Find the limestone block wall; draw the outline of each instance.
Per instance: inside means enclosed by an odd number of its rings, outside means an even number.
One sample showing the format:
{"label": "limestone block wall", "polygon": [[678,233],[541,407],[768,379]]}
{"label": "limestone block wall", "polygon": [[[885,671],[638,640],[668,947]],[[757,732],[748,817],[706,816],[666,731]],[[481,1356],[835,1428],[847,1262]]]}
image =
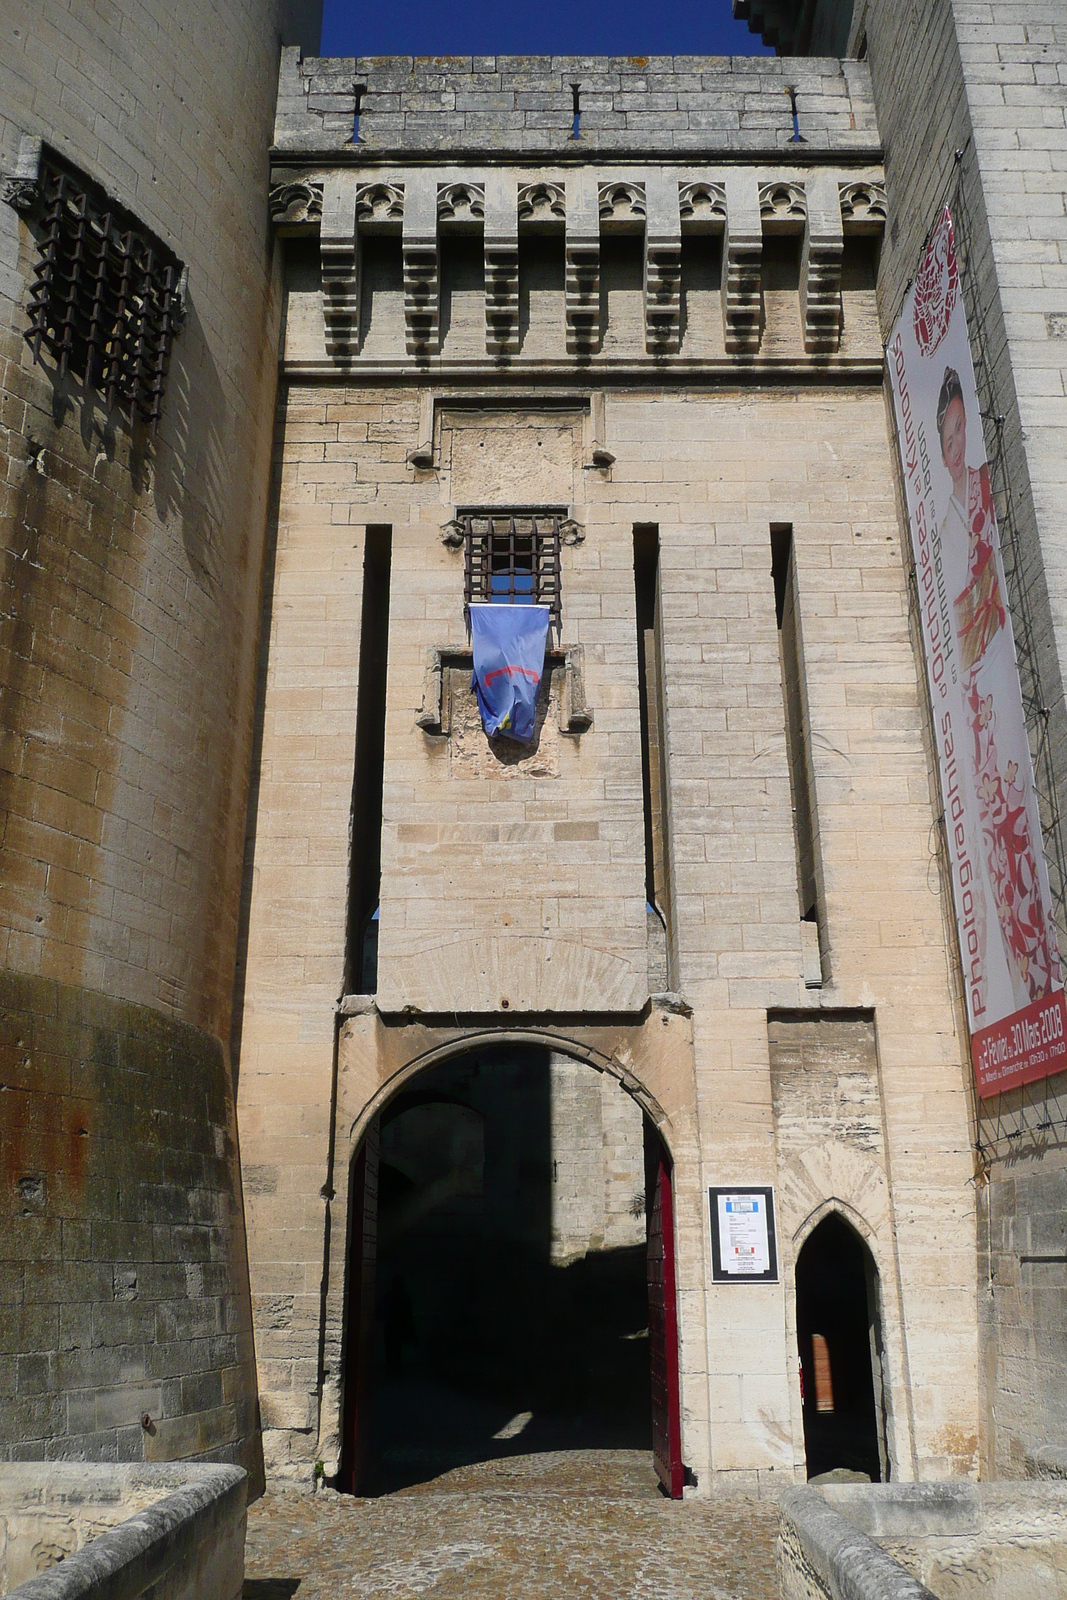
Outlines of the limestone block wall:
{"label": "limestone block wall", "polygon": [[[73,1586],[88,1595],[168,1593],[176,1600],[238,1600],[243,1586],[248,1476],[235,1466],[191,1465],[147,1466],[65,1463],[0,1465],[0,1582],[6,1595],[31,1582],[38,1588]],[[63,1573],[45,1576],[63,1562]]]}
{"label": "limestone block wall", "polygon": [[[1067,412],[1067,273],[1064,256],[1065,171],[1067,167],[1067,31],[1059,6],[990,5],[941,0],[911,11],[888,0],[859,0],[817,8],[866,55],[885,151],[887,190],[893,218],[880,259],[879,300],[883,332],[892,327],[935,212],[948,201],[955,211],[965,276],[964,289],[1002,528],[1016,529],[1018,563],[1010,594],[1025,690],[1043,710],[1032,740],[1042,750],[1038,789],[1046,794],[1046,845],[1053,882],[1062,877],[1062,819],[1067,788],[1067,721],[1064,709],[1065,578],[1062,533]],[[992,1168],[979,1189],[986,1254],[979,1280],[989,1392],[987,1459],[992,1470],[1018,1472],[1043,1412],[1057,1416],[1067,1351],[1053,1303],[1035,1286],[1035,1300],[1014,1239],[1039,1226],[1060,1183],[1058,1157],[1031,1146],[1021,1183],[1004,1167],[996,1106],[984,1120],[983,1143],[994,1148]],[[736,0],[734,9],[779,46],[811,47],[795,30],[794,8],[764,8]],[[1004,1101],[1005,1125],[1031,1138],[1047,1114],[1014,1095]],[[1031,1333],[1023,1333],[1018,1308],[1024,1302],[1036,1320]],[[1018,1366],[1021,1339],[1030,1357]]]}
{"label": "limestone block wall", "polygon": [[[878,138],[865,63],[827,58],[785,61],[763,57],[559,57],[489,56],[300,59],[291,51],[284,58],[275,135],[276,151],[332,151],[349,143],[353,132],[353,82],[362,84],[359,132],[361,155],[446,151],[453,160],[462,152],[564,152],[580,160],[597,153],[676,152],[715,149],[747,152],[787,149],[794,132],[787,85],[795,87],[803,135],[810,148],[878,156]],[[579,84],[581,115],[578,140],[574,140],[572,84]]]}
{"label": "limestone block wall", "polygon": [[[1060,817],[1067,792],[1067,722],[1064,718],[1063,689],[1067,591],[1062,548],[1064,469],[1067,277],[1064,212],[1065,205],[1067,32],[1057,6],[929,4],[916,25],[900,8],[874,0],[863,13],[874,92],[887,149],[887,187],[895,218],[883,251],[879,291],[883,329],[893,320],[936,206],[952,200],[965,225],[967,310],[978,370],[985,413],[1000,418],[999,507],[1003,521],[1010,502],[1022,559],[1010,597],[1017,637],[1029,651],[1020,662],[1025,683],[1036,665],[1048,731],[1042,741],[1051,756],[1051,770],[1038,783],[1054,791]],[[1041,1157],[1030,1157],[1022,1182],[997,1159],[982,1190],[979,1235],[988,1253],[977,1286],[984,1319],[984,1366],[989,1383],[988,1471],[1019,1473],[1027,1447],[1039,1441],[1041,1413],[1057,1416],[1067,1351],[1058,1314],[1037,1279],[1029,1302],[1030,1269],[1020,1265],[1018,1240],[1047,1213],[1049,1195],[1059,1193],[1059,1162],[1046,1154],[1051,1170],[1043,1177]],[[1036,1321],[1027,1333],[1017,1307],[1024,1301]],[[997,433],[987,425],[986,451],[996,452]],[[1015,1096],[1007,1110],[1026,1121]],[[1020,1363],[1020,1340],[1033,1358]]]}
{"label": "limestone block wall", "polygon": [[14,4],[6,13],[0,167],[14,173],[26,135],[43,140],[131,211],[189,266],[188,317],[174,347],[158,437],[128,426],[47,357],[36,366],[22,337],[40,230],[33,216],[0,202],[0,520],[3,865],[4,1075],[10,1081],[14,1137],[5,1142],[5,1307],[0,1319],[0,1453],[209,1455],[257,1467],[252,1350],[228,1049],[279,306],[263,198],[281,30],[314,35],[315,5],[173,6],[165,16],[133,1],[87,17],[62,4]]}
{"label": "limestone block wall", "polygon": [[564,417],[554,432],[573,442],[568,450],[538,449],[537,412],[515,410],[510,427],[487,430],[490,448],[499,439],[495,461],[475,441],[465,456],[455,442],[465,432],[460,415],[452,437],[451,471],[427,475],[438,508],[394,529],[390,704],[387,726],[378,1004],[390,1012],[412,1005],[424,1012],[639,1011],[648,993],[640,786],[640,753],[632,724],[616,704],[619,683],[636,674],[631,535],[603,547],[592,531],[592,506],[584,542],[562,550],[563,646],[583,646],[593,727],[580,736],[560,737],[547,772],[495,758],[483,772],[471,773],[447,741],[433,738],[414,725],[413,711],[421,701],[428,652],[441,645],[464,646],[462,554],[442,546],[438,526],[449,506],[486,503],[487,476],[499,476],[511,456],[515,498],[531,499],[522,465],[528,453],[557,456],[558,468],[545,461],[544,501],[577,509],[581,417]]}
{"label": "limestone block wall", "polygon": [[[1067,354],[1062,342],[1065,286],[1064,244],[1067,42],[1058,6],[934,4],[925,9],[918,34],[894,6],[873,0],[863,17],[873,82],[888,151],[887,178],[899,224],[884,257],[880,291],[884,322],[895,314],[936,205],[955,194],[955,150],[962,150],[962,198],[971,216],[970,322],[982,321],[998,411],[1004,416],[1006,463],[1027,547],[1028,579],[1035,589],[1041,671],[1048,678],[1047,704],[1059,699],[1067,608],[1058,535],[1062,521]],[[1058,782],[1064,784],[1064,733],[1057,727]],[[922,106],[921,126],[912,113]]]}
{"label": "limestone block wall", "polygon": [[[776,1164],[766,1012],[814,1003],[804,986],[770,552],[770,524],[792,523],[829,945],[829,976],[816,1001],[822,1011],[874,1007],[892,1189],[891,1218],[874,1253],[883,1277],[893,1276],[895,1232],[901,1296],[900,1380],[910,1412],[895,1474],[937,1476],[975,1468],[978,1416],[967,1078],[943,923],[942,889],[930,892],[931,789],[883,398],[873,392],[610,398],[607,408],[613,519],[659,521],[663,589],[665,681],[680,987],[694,1006],[698,1114],[705,1183],[775,1182]],[[712,1462],[718,1471],[791,1470],[798,1408],[782,1287],[723,1285],[707,1293]],[[822,1173],[817,1184],[872,1226],[870,1201]],[[939,1241],[936,1268],[928,1250],[932,1231]]]}
{"label": "limestone block wall", "polygon": [[[945,940],[945,902],[930,855],[931,789],[883,396],[876,388],[605,394],[605,443],[614,464],[585,474],[584,538],[564,577],[564,622],[584,644],[594,724],[577,756],[637,764],[638,732],[632,529],[654,522],[660,537],[670,817],[681,989],[694,1008],[695,1082],[680,1057],[671,1091],[700,1148],[678,1185],[687,1462],[750,1484],[762,1473],[796,1472],[803,1448],[787,1275],[802,1240],[828,1204],[839,1204],[869,1240],[886,1292],[896,1476],[936,1477],[975,1469],[978,1426],[974,1232],[966,1067]],[[507,934],[508,888],[483,896],[500,817],[524,840],[523,874],[544,873],[556,847],[508,816],[518,779],[465,775],[465,813],[478,824],[450,842],[435,811],[455,780],[455,739],[432,743],[416,724],[427,642],[462,638],[458,578],[433,522],[454,499],[443,455],[428,469],[401,460],[418,432],[415,395],[350,386],[291,389],[281,438],[283,479],[253,887],[240,1107],[263,1389],[276,1396],[278,1470],[299,1471],[313,1444],[324,1178],[342,1229],[345,1155],[329,1163],[334,1001],[343,979],[345,886],[363,526],[393,524],[382,982],[396,983],[394,1010],[425,976],[389,977],[389,920],[428,897],[440,949],[463,940],[441,916],[439,880],[448,885],[450,918],[484,939]],[[767,1011],[852,1015],[873,1014],[881,1149],[873,1171],[850,1154],[847,1120],[831,1138],[812,1120],[782,1145],[775,1121]],[[818,992],[805,987],[772,570],[771,525],[793,524],[829,951],[827,980]],[[778,1183],[783,1283],[708,1287],[710,1183]],[[384,1035],[369,1000],[343,1030],[363,1040],[356,1056],[342,1045],[338,1138],[354,1139],[403,1055],[403,1027]],[[536,793],[574,793],[565,768],[539,775]],[[640,827],[640,789],[629,778],[619,815]],[[478,1001],[491,1028],[507,1027],[502,994]],[[340,1344],[343,1295],[339,1286],[326,1349]],[[440,978],[460,997],[469,970],[458,964]],[[561,936],[553,925],[540,933],[546,955]],[[582,1008],[597,1006],[596,985],[580,994]],[[584,919],[580,876],[569,894]]]}
{"label": "limestone block wall", "polygon": [[[887,215],[862,63],[712,64],[668,63],[595,64],[618,80],[572,142],[565,62],[300,63],[287,56],[271,175],[273,215],[288,241],[276,548],[251,875],[240,1100],[259,1358],[271,1471],[298,1479],[340,1450],[349,1167],[373,1115],[427,1063],[485,1038],[538,1043],[618,1077],[661,1130],[675,1159],[684,1454],[704,1490],[717,1480],[751,1488],[804,1472],[791,1273],[801,1244],[827,1209],[840,1209],[868,1242],[883,1290],[893,1476],[935,1478],[977,1470],[979,1415],[969,1081],[946,931],[947,903],[930,844],[935,808],[884,393],[875,288],[876,237]],[[570,512],[562,560],[562,646],[582,650],[591,727],[565,730],[554,709],[536,750],[507,763],[485,746],[466,692],[458,511],[535,502]],[[378,994],[343,997],[349,840],[364,548],[384,525],[392,530]],[[675,1000],[648,1000],[633,531],[657,533]],[[808,725],[823,961],[813,974],[800,912],[772,552],[792,529],[800,700]],[[781,1282],[711,1285],[709,1185],[776,1185]],[[789,1076],[772,1050],[775,1026],[817,1019],[832,1042]],[[839,1093],[837,1058],[863,1033],[861,1114]],[[673,105],[628,102],[628,69],[662,71]],[[683,95],[715,96],[732,73],[719,122],[698,126]],[[785,71],[797,84],[801,145],[783,123]],[[366,77],[356,145],[350,82]],[[536,80],[547,84],[542,112],[518,102]]]}
{"label": "limestone block wall", "polygon": [[989,1454],[1002,1476],[1027,1477],[1026,1452],[1043,1443],[1057,1444],[1067,1433],[1067,1414],[1062,1377],[1067,1356],[1067,1318],[1064,1313],[1067,1261],[1067,1166],[1062,1149],[1029,1150],[1018,1160],[995,1167],[979,1193],[978,1218],[979,1269],[978,1291],[984,1324],[983,1364],[991,1402]]}
{"label": "limestone block wall", "polygon": [[557,1055],[550,1061],[551,1141],[553,1165],[551,1262],[564,1266],[591,1251],[644,1246],[645,1239],[644,1148],[641,1109],[615,1079],[603,1074],[596,1078],[578,1062]]}

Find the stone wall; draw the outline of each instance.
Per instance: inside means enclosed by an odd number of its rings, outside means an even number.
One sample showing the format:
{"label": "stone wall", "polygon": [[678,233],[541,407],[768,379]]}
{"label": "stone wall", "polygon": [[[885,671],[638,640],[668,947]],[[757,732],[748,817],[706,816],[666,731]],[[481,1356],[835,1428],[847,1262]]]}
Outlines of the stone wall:
{"label": "stone wall", "polygon": [[[596,154],[691,153],[704,150],[787,153],[794,133],[788,87],[795,88],[804,147],[794,153],[835,150],[878,160],[879,144],[865,63],[830,59],[785,61],[767,57],[587,57],[487,56],[300,59],[292,50],[284,56],[275,135],[276,154],[336,150],[350,143],[353,131],[353,82],[363,84],[357,158],[421,151],[459,159],[464,153],[558,155],[580,160]],[[580,137],[573,140],[573,88],[580,92]]]}
{"label": "stone wall", "polygon": [[995,1166],[979,1192],[978,1237],[978,1286],[985,1331],[983,1365],[990,1398],[989,1455],[1000,1474],[1023,1477],[1027,1451],[1047,1441],[1060,1445],[1067,1437],[1067,1396],[1063,1379],[1067,1366],[1067,1162],[1063,1149],[1030,1148]]}
{"label": "stone wall", "polygon": [[[864,1161],[798,1150],[806,1200],[782,1225],[803,1230],[808,1210],[836,1198],[874,1235],[880,1276],[899,1297],[894,1353],[895,1474],[933,1476],[973,1469],[977,1440],[974,1229],[965,1074],[940,902],[930,883],[931,794],[883,396],[845,387],[807,392],[607,392],[604,442],[615,463],[583,474],[585,541],[566,554],[563,643],[583,644],[593,724],[568,759],[576,773],[626,771],[634,827],[641,825],[632,528],[659,525],[679,985],[695,1009],[693,1054],[678,1046],[649,1077],[636,1058],[658,1017],[623,1033],[617,1060],[670,1111],[665,1133],[677,1163],[687,1460],[706,1484],[709,1471],[743,1482],[794,1469],[804,1457],[785,1285],[708,1285],[707,1183],[787,1181],[776,1146],[767,1009],[869,1006],[877,1017],[877,1073],[892,1194],[873,1188]],[[512,807],[557,804],[573,792],[572,775],[463,780],[463,818],[416,814],[430,794],[448,794],[448,744],[417,726],[429,644],[463,640],[461,568],[438,534],[452,498],[443,474],[404,461],[419,439],[417,394],[349,383],[290,388],[280,442],[282,488],[253,878],[241,1089],[245,1181],[259,1190],[251,1215],[252,1279],[270,1388],[293,1381],[302,1413],[315,1378],[324,1184],[330,1191],[334,1249],[343,1249],[346,1166],[364,1120],[434,1048],[434,1027],[401,1011],[427,980],[414,963],[395,985],[388,1028],[368,1000],[344,1025],[338,1063],[337,1154],[331,1161],[336,999],[343,976],[345,887],[363,526],[394,527],[382,947],[389,971],[389,917],[448,886],[453,924],[433,923],[440,952],[498,934],[511,901],[554,874],[567,917],[582,918],[584,843],[571,854]],[[792,522],[825,881],[831,981],[814,997],[804,984],[769,527]],[[326,1375],[336,1372],[343,1314],[344,1256],[331,1265]],[[523,845],[497,880],[500,817]],[[285,1464],[313,1460],[314,1440],[294,1431]],[[699,1130],[699,1153],[676,1150],[673,1126]],[[502,987],[480,1026],[506,1030]],[[551,1047],[562,1025],[517,1017],[514,1026],[544,1030]],[[319,1453],[329,1455],[333,1425],[327,1395]],[[463,1030],[445,1016],[439,1031],[458,1049]],[[452,992],[460,996],[469,969],[456,963]],[[446,821],[463,856],[441,844]],[[544,955],[555,950],[555,926],[542,934]]]}
{"label": "stone wall", "polygon": [[[1025,696],[1038,708],[1031,730],[1054,894],[1063,879],[1062,819],[1067,799],[1067,717],[1063,694],[1067,615],[1067,575],[1062,550],[1062,519],[1067,451],[1067,241],[1067,26],[1058,5],[974,5],[946,0],[909,8],[884,0],[843,0],[821,8],[840,31],[850,22],[851,45],[865,53],[885,151],[886,183],[892,218],[880,257],[879,302],[883,333],[889,334],[936,211],[947,202],[955,213],[967,311],[1001,528],[1008,545],[1009,591]],[[1041,1437],[1041,1416],[1061,1414],[1065,1350],[1061,1316],[1040,1283],[1056,1266],[1025,1267],[1018,1241],[1049,1228],[1062,1187],[1061,1158],[1033,1137],[1050,1112],[1017,1093],[980,1111],[978,1133],[993,1161],[981,1191],[979,1296],[985,1325],[985,1366],[989,1389],[987,1460],[992,1471],[1021,1472],[1025,1450]],[[796,6],[735,0],[734,9],[771,43],[805,45],[795,34]],[[1004,1131],[1024,1138],[1007,1167]],[[1062,1104],[1063,1079],[1052,1083],[1054,1105]]]}
{"label": "stone wall", "polygon": [[783,1498],[777,1562],[782,1600],[825,1600],[845,1593],[860,1600],[892,1595],[898,1600],[934,1600],[934,1596],[988,1596],[990,1600],[1016,1600],[1025,1595],[1060,1595],[1063,1591],[1064,1544],[1067,1539],[1067,1485],[1052,1482],[1019,1484],[993,1483],[830,1485],[792,1491]]}
{"label": "stone wall", "polygon": [[3,1192],[9,1297],[0,1318],[0,1451],[108,1455],[223,1453],[256,1466],[254,1395],[228,1046],[275,373],[278,297],[263,197],[281,28],[316,33],[315,5],[175,6],[164,15],[130,2],[86,17],[62,4],[16,4],[7,10],[0,168],[14,173],[28,137],[42,139],[151,229],[188,267],[187,321],[174,343],[159,434],[128,424],[45,353],[37,366],[23,337],[41,217],[0,202],[0,472],[3,738],[0,797],[4,814],[0,957],[7,972],[5,1039],[8,1098],[21,1104]]}
{"label": "stone wall", "polygon": [[551,1150],[553,1164],[551,1262],[562,1267],[592,1251],[619,1249],[645,1245],[645,1218],[643,1120],[640,1108],[613,1077],[592,1074],[587,1067],[559,1055],[550,1060]]}
{"label": "stone wall", "polygon": [[0,1236],[3,1240],[3,1347],[0,1369],[3,1456],[30,1461],[72,1456],[85,1460],[163,1461],[194,1456],[259,1469],[254,1364],[234,1109],[223,1045],[210,1035],[146,1008],[43,978],[7,973],[0,980],[0,1033],[5,1132],[0,1170]]}
{"label": "stone wall", "polygon": [[[863,64],[724,62],[654,64],[672,106],[626,101],[626,63],[581,63],[612,78],[596,116],[625,120],[570,141],[566,61],[299,63],[285,58],[271,203],[287,244],[283,401],[277,441],[278,517],[251,870],[240,1102],[261,1381],[271,1409],[273,1470],[298,1478],[339,1453],[349,1171],[363,1131],[420,1068],[489,1039],[538,1045],[616,1076],[658,1128],[674,1160],[684,1457],[702,1487],[775,1485],[805,1469],[790,1277],[797,1251],[821,1214],[839,1208],[868,1242],[883,1285],[894,1477],[938,1477],[975,1470],[978,1434],[974,1213],[967,1082],[942,895],[930,853],[933,799],[884,395],[875,285],[876,237],[887,215]],[[565,507],[561,650],[580,659],[590,720],[504,759],[465,711],[462,538],[452,521],[465,505]],[[354,737],[364,548],[392,529],[378,994],[343,997]],[[648,999],[634,541],[657,530],[675,999]],[[792,529],[799,671],[818,833],[824,970],[809,988],[800,913],[771,545]],[[781,1282],[711,1283],[709,1184],[777,1184]],[[767,1015],[824,1016],[830,1045],[787,1073]],[[682,96],[721,92],[722,120],[678,126]],[[349,148],[352,76],[367,67],[361,146]],[[544,128],[517,98],[545,80]],[[795,75],[802,143],[793,144],[786,86]],[[857,1114],[839,1080],[862,1079]]]}
{"label": "stone wall", "polygon": [[[949,201],[958,217],[968,316],[984,416],[1001,419],[999,430],[987,421],[986,438],[1003,531],[1018,534],[1019,565],[1008,585],[1024,686],[1048,712],[1046,725],[1032,729],[1032,743],[1047,752],[1051,766],[1038,769],[1038,786],[1054,803],[1045,812],[1046,827],[1067,800],[1067,733],[1063,689],[1067,618],[1067,576],[1061,551],[1067,414],[1065,203],[1067,31],[1058,6],[970,6],[938,0],[914,16],[898,6],[871,0],[863,16],[873,88],[886,145],[886,188],[894,214],[882,258],[878,293],[884,330],[891,326],[936,209]],[[1041,1415],[1059,1416],[1066,1352],[1061,1315],[1041,1282],[1057,1268],[1021,1266],[1018,1239],[1046,1228],[1063,1184],[1058,1157],[1028,1155],[1020,1168],[1004,1164],[1004,1145],[997,1147],[982,1201],[979,1301],[984,1316],[985,1367],[989,1388],[987,1471],[1021,1473],[1025,1449],[1042,1438]],[[1032,1126],[1042,1113],[1026,1113],[1017,1094],[1004,1103],[1010,1125]],[[1063,846],[1054,830],[1045,839],[1054,883]],[[988,1144],[996,1138],[995,1106],[979,1131]]]}
{"label": "stone wall", "polygon": [[239,1600],[243,1585],[247,1476],[240,1468],[212,1466],[128,1466],[66,1463],[46,1465],[0,1465],[0,1593],[24,1595],[26,1600],[62,1600],[75,1594],[89,1600],[134,1600],[145,1593],[155,1600]]}

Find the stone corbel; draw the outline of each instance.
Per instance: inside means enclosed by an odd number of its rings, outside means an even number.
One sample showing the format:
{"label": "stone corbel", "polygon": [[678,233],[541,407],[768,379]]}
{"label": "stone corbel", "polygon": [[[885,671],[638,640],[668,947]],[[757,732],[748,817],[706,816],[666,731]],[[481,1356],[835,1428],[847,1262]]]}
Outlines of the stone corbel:
{"label": "stone corbel", "polygon": [[320,240],[320,256],[326,348],[330,358],[345,360],[358,353],[360,281],[356,209],[357,173],[349,168],[328,172],[324,180]]}
{"label": "stone corbel", "polygon": [[562,734],[578,737],[593,725],[593,713],[587,702],[584,673],[584,648],[580,645],[568,647],[565,653],[565,671],[560,700],[559,727]]}
{"label": "stone corbel", "polygon": [[438,198],[435,172],[431,169],[410,174],[406,182],[402,238],[405,328],[407,354],[415,356],[436,354],[439,345],[440,303],[438,233]]}
{"label": "stone corbel", "polygon": [[424,681],[424,688],[422,705],[416,717],[416,723],[428,736],[446,736],[450,731],[447,725],[447,718],[443,718],[443,657],[445,653],[439,647],[428,650]]}
{"label": "stone corbel", "polygon": [[561,542],[565,545],[575,546],[585,541],[585,528],[570,516],[560,521],[559,525]]}
{"label": "stone corbel", "polygon": [[728,353],[738,355],[756,355],[759,350],[762,332],[762,234],[758,188],[754,172],[740,170],[727,175],[725,183],[727,214],[723,255],[722,294],[725,346]]}
{"label": "stone corbel", "polygon": [[419,468],[432,469],[434,465],[434,397],[431,391],[423,390],[420,396],[420,403],[418,433],[416,446],[406,454],[406,462]]}
{"label": "stone corbel", "polygon": [[808,183],[806,224],[801,269],[800,295],[805,347],[808,354],[833,354],[839,349],[842,323],[841,278],[843,250],[842,218],[838,183],[833,173],[819,172]]}
{"label": "stone corbel", "polygon": [[604,395],[602,391],[593,391],[590,397],[590,409],[588,421],[589,433],[589,457],[587,465],[600,469],[610,468],[615,462],[616,456],[605,446],[606,428]]}
{"label": "stone corbel", "polygon": [[23,132],[20,137],[19,152],[14,172],[0,175],[0,199],[21,214],[32,212],[40,197],[40,174],[41,140]]}
{"label": "stone corbel", "polygon": [[440,532],[442,543],[450,549],[458,549],[465,543],[466,531],[463,522],[455,518],[442,525]]}
{"label": "stone corbel", "polygon": [[681,227],[677,178],[668,170],[655,169],[649,172],[645,187],[647,208],[644,259],[644,307],[646,352],[651,355],[678,353],[681,341],[680,300],[681,270]]}
{"label": "stone corbel", "polygon": [[518,181],[506,172],[493,171],[487,175],[485,194],[484,252],[486,352],[490,355],[517,355],[519,346]]}
{"label": "stone corbel", "polygon": [[595,172],[581,167],[567,176],[565,313],[567,353],[573,355],[593,354],[600,343],[600,226],[598,185]]}

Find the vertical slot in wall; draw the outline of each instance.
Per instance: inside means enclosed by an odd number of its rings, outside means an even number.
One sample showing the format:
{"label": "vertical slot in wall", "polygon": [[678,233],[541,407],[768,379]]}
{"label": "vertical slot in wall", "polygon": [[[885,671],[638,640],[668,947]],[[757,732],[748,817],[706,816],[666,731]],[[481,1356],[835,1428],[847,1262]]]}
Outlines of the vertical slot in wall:
{"label": "vertical slot in wall", "polygon": [[392,528],[388,526],[367,526],[365,539],[353,794],[351,817],[350,862],[346,975],[346,992],[374,994],[377,986],[377,920],[381,875],[381,843]]}
{"label": "vertical slot in wall", "polygon": [[646,915],[649,939],[649,981],[652,992],[670,990],[676,965],[671,893],[665,724],[658,526],[640,525],[634,527],[634,555],[644,822]]}
{"label": "vertical slot in wall", "polygon": [[803,668],[795,554],[792,525],[778,524],[771,527],[772,572],[777,619],[788,760],[796,851],[799,904],[802,927],[804,979],[806,987],[819,988],[828,978],[828,948],[820,888],[821,873],[818,852],[817,815]]}

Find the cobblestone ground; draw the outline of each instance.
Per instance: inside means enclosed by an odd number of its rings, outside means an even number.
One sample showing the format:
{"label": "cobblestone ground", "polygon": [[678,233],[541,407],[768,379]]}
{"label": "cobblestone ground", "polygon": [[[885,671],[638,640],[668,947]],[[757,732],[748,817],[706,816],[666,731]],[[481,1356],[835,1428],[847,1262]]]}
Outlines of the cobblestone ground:
{"label": "cobblestone ground", "polygon": [[645,1452],[564,1452],[518,1457],[457,1469],[430,1483],[376,1499],[288,1494],[268,1495],[249,1509],[244,1600],[411,1600],[424,1595],[436,1600],[693,1600],[778,1600],[773,1557],[778,1517],[775,1504],[736,1496],[671,1503],[660,1497]]}

